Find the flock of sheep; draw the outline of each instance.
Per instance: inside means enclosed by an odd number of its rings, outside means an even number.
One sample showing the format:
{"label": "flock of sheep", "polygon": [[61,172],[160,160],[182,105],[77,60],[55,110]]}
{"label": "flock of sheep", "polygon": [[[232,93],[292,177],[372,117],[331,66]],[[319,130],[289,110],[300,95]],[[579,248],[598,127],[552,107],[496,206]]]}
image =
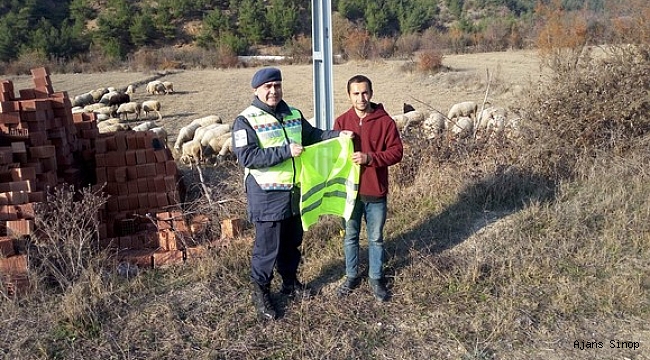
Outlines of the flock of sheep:
{"label": "flock of sheep", "polygon": [[[131,95],[135,93],[136,89],[135,85],[132,84],[123,89],[117,89],[113,87],[102,88],[96,89],[74,97],[72,101],[72,112],[90,112],[95,113],[99,122],[113,118],[128,121],[129,114],[134,114],[136,120],[140,120],[140,114],[143,113],[146,118],[150,118],[150,113],[155,113],[159,120],[162,119],[161,108],[161,103],[157,100],[148,100],[141,103],[131,100]],[[148,83],[146,88],[148,94],[168,94],[174,92],[172,82],[164,82],[156,80]]]}
{"label": "flock of sheep", "polygon": [[446,115],[440,111],[434,110],[429,113],[421,110],[415,110],[410,104],[404,104],[404,113],[392,116],[401,132],[406,133],[415,130],[420,130],[424,136],[430,139],[438,138],[447,135],[457,139],[462,139],[487,134],[491,136],[504,136],[512,138],[518,136],[519,120],[515,118],[509,118],[509,113],[505,108],[489,106],[480,111],[477,103],[473,101],[464,101],[451,106]]}
{"label": "flock of sheep", "polygon": [[[509,112],[504,108],[483,105],[481,112],[477,103],[472,101],[465,101],[452,105],[445,114],[434,109],[430,111],[417,110],[408,104],[404,104],[404,113],[392,116],[402,134],[418,131],[428,139],[441,138],[445,136],[456,139],[477,138],[486,134],[490,136],[501,135],[514,138],[518,136],[519,118],[509,118]],[[162,119],[160,100],[146,100],[142,102],[133,101],[130,96],[136,92],[136,85],[130,85],[120,90],[111,87],[94,90],[77,96],[73,100],[73,112],[95,112],[100,132],[111,132],[123,130],[152,131],[166,146],[168,138],[168,132],[149,117],[151,113],[155,113],[158,121]],[[194,120],[180,129],[173,146],[177,158],[184,164],[198,164],[208,162],[213,162],[232,154],[231,125],[225,124],[218,115],[209,115]],[[146,83],[146,93],[150,95],[164,95],[174,93],[173,82],[154,80]],[[139,125],[129,126],[129,114],[133,114],[136,121],[142,121]],[[144,112],[144,119],[139,115]]]}
{"label": "flock of sheep", "polygon": [[[162,119],[161,104],[159,100],[147,100],[140,103],[131,99],[131,95],[135,93],[136,85],[130,85],[122,89],[110,87],[93,90],[75,97],[72,102],[73,107],[72,112],[90,112],[95,113],[100,133],[120,131],[152,131],[167,147],[168,133],[162,126],[157,125],[155,120],[151,120],[150,113],[155,113],[158,121]],[[174,144],[174,148],[180,161],[186,164],[196,164],[212,160],[217,160],[232,153],[231,134],[231,126],[223,123],[222,119],[216,115],[210,115],[194,120],[186,126],[181,128]],[[152,95],[164,95],[174,93],[173,82],[154,80],[146,84],[146,93]],[[134,121],[143,121],[136,126],[132,126],[129,117],[130,113],[134,115]],[[144,112],[144,119],[139,115]]]}

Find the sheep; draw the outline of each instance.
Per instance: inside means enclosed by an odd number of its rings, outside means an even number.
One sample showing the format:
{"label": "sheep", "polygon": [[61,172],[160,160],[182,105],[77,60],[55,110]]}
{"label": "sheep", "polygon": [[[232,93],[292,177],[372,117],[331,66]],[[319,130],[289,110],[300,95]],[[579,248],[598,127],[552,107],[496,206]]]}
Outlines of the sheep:
{"label": "sheep", "polygon": [[166,130],[162,127],[158,126],[150,129],[148,130],[154,133],[158,139],[162,140],[165,145],[166,146],[168,139],[168,134]]}
{"label": "sheep", "polygon": [[425,118],[424,112],[416,110],[414,110],[403,114],[399,114],[392,117],[396,124],[398,128],[404,132],[407,132],[411,127],[415,127],[421,125]]}
{"label": "sheep", "polygon": [[478,125],[477,126],[478,129],[486,129],[490,121],[497,117],[507,117],[507,110],[503,108],[492,107],[488,107],[480,112],[477,118]]}
{"label": "sheep", "polygon": [[202,125],[199,123],[191,123],[186,126],[180,129],[175,142],[174,147],[176,150],[180,150],[183,143],[193,139],[195,132]]}
{"label": "sheep", "polygon": [[219,124],[223,123],[222,119],[217,115],[209,115],[201,118],[195,119],[191,122],[191,124],[198,123],[202,126],[207,126],[213,124]]}
{"label": "sheep", "polygon": [[100,89],[90,91],[89,93],[90,93],[95,103],[99,101],[103,95],[109,92],[108,89],[104,88],[98,88]]}
{"label": "sheep", "polygon": [[125,118],[128,122],[128,114],[130,113],[134,113],[135,115],[135,120],[139,119],[139,117],[141,109],[141,104],[136,102],[129,102],[121,104],[120,104],[116,112],[119,117],[122,118],[123,113]]}
{"label": "sheep", "polygon": [[73,107],[79,106],[83,107],[90,104],[94,103],[93,95],[90,92],[79,95],[75,96],[75,97],[72,102]]}
{"label": "sheep", "polygon": [[232,149],[224,149],[224,143],[232,143],[232,132],[229,132],[210,138],[206,144],[203,149],[203,158],[206,159],[214,155],[215,154],[220,155],[223,151],[225,157],[229,150],[231,153]]}
{"label": "sheep", "polygon": [[84,112],[93,112],[98,109],[105,107],[105,105],[100,103],[91,103],[93,104],[89,104],[83,107]]}
{"label": "sheep", "polygon": [[222,158],[228,155],[233,154],[233,142],[231,138],[231,136],[230,136],[225,140],[227,141],[224,141],[220,151],[219,152],[217,157]]}
{"label": "sheep", "polygon": [[437,111],[433,111],[425,121],[423,122],[422,127],[428,139],[438,138],[444,131],[446,127],[446,117],[441,113]]}
{"label": "sheep", "polygon": [[199,163],[202,161],[202,147],[199,141],[195,140],[190,141],[186,142],[182,145],[182,154],[180,158],[180,161],[186,164],[190,164],[194,162]]}
{"label": "sheep", "polygon": [[104,94],[102,97],[98,102],[107,105],[121,105],[119,104],[130,102],[130,95],[123,92],[115,91]]}
{"label": "sheep", "polygon": [[478,106],[475,102],[471,101],[466,101],[460,103],[454,104],[450,109],[447,116],[448,119],[453,119],[461,117],[466,117],[475,118],[478,110]]}
{"label": "sheep", "polygon": [[[219,136],[231,131],[231,127],[230,124],[217,124],[216,126],[206,130],[202,135],[199,140],[202,146],[207,146],[211,138]],[[195,133],[195,139],[197,139]]]}
{"label": "sheep", "polygon": [[121,120],[117,118],[110,118],[106,120],[98,123],[97,126],[100,133],[105,133],[125,130],[130,130],[130,127],[128,125],[120,123]]}
{"label": "sheep", "polygon": [[132,129],[135,131],[145,131],[158,127],[158,125],[153,121],[145,121],[136,126],[135,125]]}
{"label": "sheep", "polygon": [[455,121],[451,120],[453,124],[450,128],[453,135],[460,139],[466,138],[473,134],[473,129],[474,123],[472,118],[466,116],[462,116],[455,119]]}
{"label": "sheep", "polygon": [[146,89],[147,93],[152,94],[165,94],[166,90],[164,85],[161,81],[157,80],[156,80],[149,82],[146,87]]}
{"label": "sheep", "polygon": [[125,93],[131,95],[129,94],[134,94],[136,91],[136,85],[132,84],[129,84],[126,89]]}
{"label": "sheep", "polygon": [[203,137],[203,134],[207,131],[223,124],[211,124],[207,125],[201,126],[195,130],[194,134],[193,139],[196,139],[200,141]]}
{"label": "sheep", "polygon": [[97,116],[97,120],[106,120],[111,117],[114,117],[116,114],[117,106],[113,105],[114,106],[105,106],[97,108],[95,108],[92,112],[96,114]]}
{"label": "sheep", "polygon": [[144,101],[142,104],[142,109],[144,113],[144,116],[148,118],[150,112],[154,112],[158,114],[158,120],[162,119],[162,116],[160,112],[161,106],[160,102],[156,100],[147,100],[149,101]]}
{"label": "sheep", "polygon": [[165,94],[175,93],[174,92],[173,83],[170,81],[164,81],[163,83],[165,90]]}

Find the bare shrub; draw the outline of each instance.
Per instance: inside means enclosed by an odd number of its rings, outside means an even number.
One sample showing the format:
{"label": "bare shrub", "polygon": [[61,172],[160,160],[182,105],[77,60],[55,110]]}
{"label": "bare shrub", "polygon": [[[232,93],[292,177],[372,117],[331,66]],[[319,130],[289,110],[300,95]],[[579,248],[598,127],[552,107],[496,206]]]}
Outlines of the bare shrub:
{"label": "bare shrub", "polygon": [[423,51],[418,56],[417,63],[417,67],[420,72],[427,73],[435,73],[439,71],[443,66],[442,62],[443,60],[443,55],[437,52],[433,51]]}
{"label": "bare shrub", "polygon": [[333,12],[332,17],[332,50],[334,54],[343,54],[346,52],[347,40],[348,36],[353,32],[354,28],[354,24],[350,21],[342,16],[339,12]]}
{"label": "bare shrub", "polygon": [[389,58],[394,55],[395,47],[395,42],[392,38],[373,38],[372,43],[370,58]]}
{"label": "bare shrub", "polygon": [[288,56],[289,56],[293,59],[293,63],[301,64],[305,64],[311,62],[312,53],[312,49],[311,38],[303,36],[299,36],[291,39],[287,41],[284,47]]}
{"label": "bare shrub", "polygon": [[87,187],[78,192],[71,186],[62,186],[54,189],[52,193],[48,195],[45,202],[37,204],[35,211],[35,226],[38,234],[31,239],[28,248],[30,258],[36,266],[41,278],[65,290],[71,287],[84,274],[99,249],[99,210],[106,204],[107,196],[100,191],[94,191]]}
{"label": "bare shrub", "polygon": [[359,60],[368,59],[371,49],[372,44],[370,35],[367,30],[361,29],[354,29],[348,36],[345,42],[345,51],[347,55],[350,59]]}
{"label": "bare shrub", "polygon": [[395,41],[395,55],[402,58],[408,58],[412,56],[417,51],[421,48],[422,40],[420,35],[416,33],[411,33],[402,35]]}
{"label": "bare shrub", "polygon": [[576,69],[580,60],[583,55],[583,50],[587,43],[588,38],[587,27],[587,23],[584,17],[574,12],[570,13],[562,10],[561,0],[554,0],[548,5],[544,5],[540,2],[536,9],[536,13],[544,19],[544,24],[540,30],[537,39],[537,47],[543,64],[555,71],[559,73],[567,73]]}
{"label": "bare shrub", "polygon": [[527,115],[537,140],[526,156],[522,157],[526,166],[560,179],[573,178],[575,174],[576,159],[591,159],[604,152],[613,152],[617,154],[626,154],[634,140],[645,135],[650,129],[650,119],[646,116],[650,108],[650,104],[645,98],[645,94],[650,87],[650,79],[647,75],[650,67],[650,61],[636,62],[617,57],[594,61],[589,66],[570,73],[553,77],[546,88],[531,96],[524,111]]}
{"label": "bare shrub", "polygon": [[31,69],[43,66],[49,66],[49,60],[46,54],[37,50],[27,52],[21,52],[17,59],[12,62],[6,67],[5,71],[12,74],[21,75],[30,74]]}

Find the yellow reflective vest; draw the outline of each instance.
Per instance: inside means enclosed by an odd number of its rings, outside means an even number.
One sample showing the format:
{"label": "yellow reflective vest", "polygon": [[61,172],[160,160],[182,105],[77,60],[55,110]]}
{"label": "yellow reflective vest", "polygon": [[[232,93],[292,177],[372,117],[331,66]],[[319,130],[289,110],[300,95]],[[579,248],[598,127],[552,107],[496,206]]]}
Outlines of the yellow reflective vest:
{"label": "yellow reflective vest", "polygon": [[352,139],[345,137],[336,137],[306,147],[299,158],[301,163],[300,181],[301,187],[301,199],[300,206],[302,226],[305,231],[312,225],[316,223],[321,215],[328,214],[340,216],[349,221],[357,197],[360,171],[360,165],[351,162],[351,156],[354,150]]}
{"label": "yellow reflective vest", "polygon": [[[281,124],[274,116],[253,106],[250,106],[241,113],[248,121],[256,133],[260,148],[267,148],[287,145],[290,142],[302,144],[302,132],[301,113],[296,109],[291,107],[291,115],[287,116]],[[294,158],[291,158],[271,167],[258,169],[253,169],[245,168],[244,180],[248,174],[252,175],[263,190],[290,190],[294,184],[294,166],[296,167],[295,174],[299,174],[300,170],[298,161],[294,162]]]}

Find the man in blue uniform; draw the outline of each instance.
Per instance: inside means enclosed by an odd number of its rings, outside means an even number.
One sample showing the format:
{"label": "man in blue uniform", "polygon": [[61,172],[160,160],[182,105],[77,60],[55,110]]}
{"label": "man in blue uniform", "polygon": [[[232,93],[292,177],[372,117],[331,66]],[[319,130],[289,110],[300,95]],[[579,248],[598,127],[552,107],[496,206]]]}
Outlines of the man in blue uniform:
{"label": "man in blue uniform", "polygon": [[297,271],[301,258],[300,247],[303,237],[299,206],[300,191],[297,185],[298,165],[295,158],[300,156],[304,146],[341,135],[352,137],[351,131],[326,131],[314,127],[306,121],[300,110],[290,106],[283,100],[281,71],[273,67],[265,67],[254,73],[251,83],[254,95],[251,105],[239,114],[234,122],[232,132],[233,150],[239,164],[245,168],[244,183],[247,196],[249,218],[255,225],[255,235],[251,263],[251,278],[253,285],[253,301],[258,315],[266,319],[276,319],[276,312],[269,293],[275,267],[282,280],[281,293],[290,297],[309,297],[312,291],[298,280]]}

